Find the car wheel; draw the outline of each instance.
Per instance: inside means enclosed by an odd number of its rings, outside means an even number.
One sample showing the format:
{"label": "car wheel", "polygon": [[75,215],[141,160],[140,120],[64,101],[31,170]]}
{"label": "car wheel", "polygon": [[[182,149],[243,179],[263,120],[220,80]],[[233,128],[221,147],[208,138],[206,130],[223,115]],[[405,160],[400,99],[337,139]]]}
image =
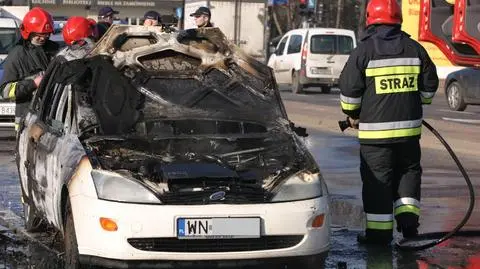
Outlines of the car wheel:
{"label": "car wheel", "polygon": [[325,94],[329,94],[331,91],[331,87],[327,86],[322,86],[321,88],[321,92]]}
{"label": "car wheel", "polygon": [[72,212],[70,202],[68,199],[67,202],[65,216],[66,217],[64,231],[64,260],[65,264],[64,269],[76,269],[85,268],[80,264],[79,259],[78,245],[77,243],[74,224]]}
{"label": "car wheel", "polygon": [[447,103],[450,109],[456,111],[463,111],[466,109],[467,105],[464,100],[464,91],[463,89],[458,82],[452,82],[447,88],[446,96],[447,100]]}
{"label": "car wheel", "polygon": [[302,93],[303,91],[303,84],[300,83],[299,73],[297,72],[293,72],[292,77],[292,93],[297,94]]}
{"label": "car wheel", "polygon": [[45,231],[47,226],[42,218],[37,216],[36,210],[34,206],[30,205],[28,202],[24,202],[23,205],[24,218],[25,224],[24,224],[26,232],[32,232],[32,233]]}

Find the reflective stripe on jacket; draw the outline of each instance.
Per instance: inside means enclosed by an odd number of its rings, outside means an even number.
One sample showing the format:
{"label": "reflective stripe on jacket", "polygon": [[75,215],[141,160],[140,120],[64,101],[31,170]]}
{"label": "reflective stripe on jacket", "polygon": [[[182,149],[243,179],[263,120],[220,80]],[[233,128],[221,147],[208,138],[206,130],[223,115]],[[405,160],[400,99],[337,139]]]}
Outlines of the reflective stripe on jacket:
{"label": "reflective stripe on jacket", "polygon": [[351,54],[340,76],[339,85],[341,90],[340,101],[343,112],[354,119],[360,119],[358,136],[361,144],[378,144],[403,142],[409,139],[418,139],[421,134],[422,119],[423,115],[422,104],[430,104],[438,87],[438,79],[435,66],[422,46],[411,38],[405,33],[393,26],[376,26],[369,29],[374,33],[362,40],[359,45]]}

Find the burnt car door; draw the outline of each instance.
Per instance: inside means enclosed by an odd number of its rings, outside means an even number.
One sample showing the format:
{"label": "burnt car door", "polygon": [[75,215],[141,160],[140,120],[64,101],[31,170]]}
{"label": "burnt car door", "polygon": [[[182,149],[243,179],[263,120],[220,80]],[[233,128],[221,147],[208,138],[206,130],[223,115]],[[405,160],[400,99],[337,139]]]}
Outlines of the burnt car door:
{"label": "burnt car door", "polygon": [[28,144],[26,152],[28,167],[28,182],[26,188],[38,213],[55,226],[61,227],[61,219],[60,208],[62,188],[84,154],[84,150],[77,137],[75,110],[72,86],[55,79],[62,73],[63,69],[57,68],[56,72],[49,73],[49,81],[40,86],[38,97],[32,105],[33,110],[37,111],[38,116],[28,119],[30,127],[26,140]]}
{"label": "burnt car door", "polygon": [[[41,114],[41,108],[46,104],[50,104],[51,94],[55,89],[51,83],[51,76],[46,76],[39,88],[35,93],[33,100],[25,117],[20,123],[17,141],[17,154],[16,159],[21,183],[22,195],[22,200],[24,204],[24,209],[28,209],[32,206],[36,209],[39,201],[44,200],[44,192],[37,176],[37,170],[42,173],[41,168],[36,165],[36,159],[39,139],[46,131],[46,127],[39,118]],[[38,215],[43,215],[43,212],[38,212]],[[54,70],[49,70],[52,75]]]}
{"label": "burnt car door", "polygon": [[29,170],[31,175],[29,181],[29,190],[32,195],[36,209],[50,222],[52,214],[52,193],[51,189],[52,185],[52,176],[50,170],[48,158],[52,155],[59,138],[63,135],[62,130],[53,120],[63,95],[64,86],[58,84],[54,84],[45,91],[39,116],[33,125],[30,134],[27,157],[31,167]]}
{"label": "burnt car door", "polygon": [[61,227],[61,197],[62,189],[69,181],[85,152],[77,136],[76,112],[75,108],[74,93],[70,84],[56,83],[52,96],[51,103],[47,104],[42,114],[39,124],[45,126],[47,131],[39,138],[35,159],[36,163],[37,183],[42,191],[45,198],[41,205],[47,219],[57,227]]}

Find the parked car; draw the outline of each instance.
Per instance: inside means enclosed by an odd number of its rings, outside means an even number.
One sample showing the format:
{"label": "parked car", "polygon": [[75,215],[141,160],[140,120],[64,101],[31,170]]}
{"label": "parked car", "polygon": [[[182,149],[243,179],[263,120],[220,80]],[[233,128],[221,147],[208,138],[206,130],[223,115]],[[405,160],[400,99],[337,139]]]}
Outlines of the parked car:
{"label": "parked car", "polygon": [[480,68],[465,68],[460,70],[450,73],[447,77],[445,81],[445,94],[448,106],[451,110],[458,111],[464,111],[468,105],[480,105]]}
{"label": "parked car", "polygon": [[41,222],[51,224],[64,235],[66,268],[79,268],[81,264],[128,268],[165,263],[213,261],[246,263],[259,262],[264,258],[288,258],[306,263],[297,268],[318,268],[330,246],[330,223],[328,191],[317,164],[300,137],[306,135],[302,128],[296,127],[288,119],[270,68],[243,53],[216,28],[191,30],[195,33],[179,43],[176,33],[166,33],[152,27],[113,25],[87,58],[66,63],[55,69],[38,91],[20,129],[17,160],[23,197],[26,229],[32,231],[41,229]]}
{"label": "parked car", "polygon": [[282,84],[290,84],[293,93],[300,93],[306,88],[311,86],[320,87],[324,93],[330,92],[331,87],[337,86],[339,77],[342,70],[348,59],[350,53],[356,46],[356,41],[354,32],[350,30],[329,28],[308,28],[306,29],[297,29],[287,32],[279,42],[273,55],[269,58],[268,65],[273,69],[277,83]]}
{"label": "parked car", "polygon": [[[20,37],[19,27],[19,23],[14,18],[10,18],[0,17],[0,80],[3,76],[3,63],[7,56],[9,51],[16,44]],[[13,129],[15,125],[14,126],[15,116],[15,103],[9,100],[5,100],[0,97],[0,128],[4,128]]]}

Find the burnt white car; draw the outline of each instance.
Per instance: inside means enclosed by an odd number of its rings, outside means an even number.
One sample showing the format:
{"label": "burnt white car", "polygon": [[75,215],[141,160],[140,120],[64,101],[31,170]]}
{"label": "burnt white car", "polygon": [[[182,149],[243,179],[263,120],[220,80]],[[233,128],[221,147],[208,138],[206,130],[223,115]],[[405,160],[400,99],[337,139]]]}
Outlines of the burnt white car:
{"label": "burnt white car", "polygon": [[26,227],[29,231],[41,230],[46,222],[64,234],[66,268],[80,268],[86,264],[124,268],[137,268],[205,262],[213,264],[262,262],[266,258],[286,257],[319,268],[330,246],[330,223],[328,191],[319,169],[300,136],[306,134],[288,120],[271,69],[244,54],[216,28],[192,30],[186,35],[162,32],[160,27],[114,25],[86,58],[68,62],[51,69],[35,96],[28,113],[20,125],[17,160],[23,196]]}

